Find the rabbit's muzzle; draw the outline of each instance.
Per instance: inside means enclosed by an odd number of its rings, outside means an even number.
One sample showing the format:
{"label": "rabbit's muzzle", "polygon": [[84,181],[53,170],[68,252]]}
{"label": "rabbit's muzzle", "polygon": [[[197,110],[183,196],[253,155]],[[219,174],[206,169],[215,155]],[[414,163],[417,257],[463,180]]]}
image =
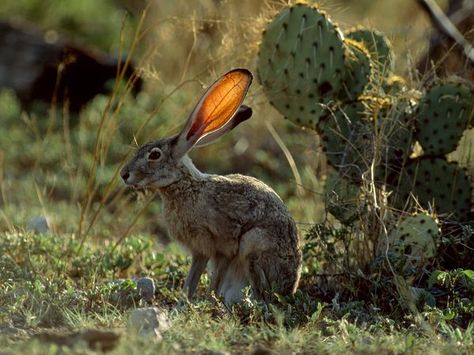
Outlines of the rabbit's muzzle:
{"label": "rabbit's muzzle", "polygon": [[136,187],[137,185],[137,179],[133,171],[129,171],[128,169],[123,169],[120,174],[125,184],[129,186],[132,186]]}
{"label": "rabbit's muzzle", "polygon": [[153,173],[144,173],[138,170],[130,169],[126,167],[120,173],[120,175],[125,184],[134,188],[137,189],[145,188],[150,185],[153,181]]}

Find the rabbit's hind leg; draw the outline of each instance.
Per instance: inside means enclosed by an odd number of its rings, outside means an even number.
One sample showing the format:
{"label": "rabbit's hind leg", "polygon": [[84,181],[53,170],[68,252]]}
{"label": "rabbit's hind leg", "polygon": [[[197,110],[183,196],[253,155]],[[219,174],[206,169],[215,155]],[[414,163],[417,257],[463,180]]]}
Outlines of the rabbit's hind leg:
{"label": "rabbit's hind leg", "polygon": [[219,296],[223,297],[225,304],[229,306],[234,303],[239,302],[243,299],[243,288],[249,285],[245,274],[243,271],[244,269],[237,258],[235,258],[230,260],[224,256],[220,255],[211,259],[209,264],[210,274],[210,290],[215,292]]}
{"label": "rabbit's hind leg", "polygon": [[266,230],[261,228],[253,228],[244,234],[241,239],[239,251],[239,257],[242,263],[242,267],[252,289],[253,296],[257,299],[267,301],[271,295],[272,287],[273,273],[269,273],[274,257],[264,261],[262,258],[266,258],[266,256],[272,256],[267,253],[267,251],[272,249]]}
{"label": "rabbit's hind leg", "polygon": [[254,228],[242,236],[239,252],[239,256],[245,269],[246,274],[252,288],[252,292],[255,298],[267,302],[271,301],[275,292],[284,295],[293,293],[299,277],[299,259],[293,256],[286,251],[282,251],[278,245],[272,244],[272,240],[265,229]]}
{"label": "rabbit's hind leg", "polygon": [[262,255],[258,255],[254,253],[255,254],[250,254],[247,258],[247,264],[246,262],[248,276],[252,289],[252,293],[254,297],[258,300],[262,300],[267,303],[271,300],[274,288],[274,282],[272,277],[274,273],[270,272],[269,268],[264,267],[268,266],[272,267],[271,264],[262,262]]}
{"label": "rabbit's hind leg", "polygon": [[266,302],[271,301],[276,293],[283,296],[287,296],[294,293],[298,284],[300,275],[300,266],[299,261],[293,257],[287,257],[278,255],[276,250],[269,250],[265,252],[252,254],[248,256],[248,274],[251,281],[252,287],[255,292],[255,297],[263,300]]}
{"label": "rabbit's hind leg", "polygon": [[220,270],[222,277],[217,287],[217,291],[218,295],[224,297],[224,301],[227,306],[237,303],[242,301],[244,297],[244,288],[250,285],[245,271],[245,269],[238,257],[230,260],[226,258],[223,264],[227,265]]}

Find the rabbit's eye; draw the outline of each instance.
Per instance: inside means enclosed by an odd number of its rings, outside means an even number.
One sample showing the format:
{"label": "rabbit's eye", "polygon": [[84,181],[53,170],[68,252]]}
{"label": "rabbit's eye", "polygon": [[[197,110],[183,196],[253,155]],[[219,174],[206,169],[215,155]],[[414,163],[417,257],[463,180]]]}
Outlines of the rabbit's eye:
{"label": "rabbit's eye", "polygon": [[149,160],[153,160],[155,161],[161,158],[162,154],[161,150],[158,148],[154,148],[149,152],[148,157]]}

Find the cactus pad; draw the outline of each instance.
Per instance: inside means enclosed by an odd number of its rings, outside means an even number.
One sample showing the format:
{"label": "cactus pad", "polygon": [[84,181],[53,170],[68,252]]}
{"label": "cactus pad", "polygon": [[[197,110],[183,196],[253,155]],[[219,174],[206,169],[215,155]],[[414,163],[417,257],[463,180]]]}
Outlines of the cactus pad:
{"label": "cactus pad", "polygon": [[324,105],[331,101],[333,96],[339,91],[344,74],[344,49],[341,33],[325,14],[317,9],[304,4],[296,4],[283,10],[273,18],[264,31],[257,62],[257,75],[271,104],[283,115],[299,125],[315,128],[319,120]]}
{"label": "cactus pad", "polygon": [[425,266],[427,261],[435,256],[436,252],[436,243],[440,234],[438,223],[432,216],[421,213],[406,217],[392,230],[388,237],[388,250],[400,261],[401,269],[405,271],[412,268],[419,268]]}
{"label": "cactus pad", "polygon": [[355,182],[360,182],[362,175],[370,166],[370,152],[373,144],[372,139],[371,127],[365,120],[366,113],[364,104],[360,102],[355,102],[350,104],[339,107],[322,119],[318,127],[321,134],[322,145],[327,157],[329,163],[338,170],[340,176]]}
{"label": "cactus pad", "polygon": [[369,53],[363,44],[349,40],[345,40],[346,52],[346,74],[341,95],[346,95],[349,100],[355,100],[361,95],[369,82],[371,77],[372,67]]}
{"label": "cactus pad", "polygon": [[431,207],[439,214],[446,214],[446,217],[464,221],[467,218],[471,208],[471,201],[472,187],[465,171],[455,163],[448,163],[444,158],[417,158],[408,163],[399,176],[397,175],[398,180],[396,184],[394,197],[396,206],[402,208],[410,197],[411,194],[417,199],[417,203],[423,208],[427,209]]}
{"label": "cactus pad", "polygon": [[416,106],[415,100],[393,96],[384,100],[377,100],[382,102],[370,110],[376,118],[376,122],[375,126],[376,130],[375,138],[380,154],[380,166],[378,172],[384,174],[380,177],[384,182],[391,173],[400,171],[400,169],[408,160],[413,148],[414,140],[414,124],[412,116]]}
{"label": "cactus pad", "polygon": [[371,60],[375,65],[379,74],[382,76],[386,76],[389,72],[393,71],[394,65],[394,56],[390,42],[386,36],[379,32],[361,28],[351,30],[345,33],[345,37],[352,40],[363,43],[370,54]]}
{"label": "cactus pad", "polygon": [[324,188],[325,192],[325,205],[328,211],[342,223],[348,225],[358,218],[361,211],[360,195],[361,191],[359,187],[340,177],[335,173],[331,173],[326,180]]}
{"label": "cactus pad", "polygon": [[421,100],[416,122],[417,132],[417,138],[422,147],[425,154],[431,156],[447,154],[455,150],[464,130],[465,130],[473,119],[474,99],[474,94],[472,90],[466,86],[458,83],[446,83],[431,87]]}

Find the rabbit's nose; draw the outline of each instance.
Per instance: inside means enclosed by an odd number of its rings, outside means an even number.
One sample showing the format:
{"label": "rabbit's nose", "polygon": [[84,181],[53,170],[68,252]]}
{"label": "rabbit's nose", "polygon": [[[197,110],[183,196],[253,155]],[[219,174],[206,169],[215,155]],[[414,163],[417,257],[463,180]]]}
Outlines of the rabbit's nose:
{"label": "rabbit's nose", "polygon": [[121,175],[121,176],[125,183],[126,183],[130,176],[130,173],[128,172],[123,172]]}

